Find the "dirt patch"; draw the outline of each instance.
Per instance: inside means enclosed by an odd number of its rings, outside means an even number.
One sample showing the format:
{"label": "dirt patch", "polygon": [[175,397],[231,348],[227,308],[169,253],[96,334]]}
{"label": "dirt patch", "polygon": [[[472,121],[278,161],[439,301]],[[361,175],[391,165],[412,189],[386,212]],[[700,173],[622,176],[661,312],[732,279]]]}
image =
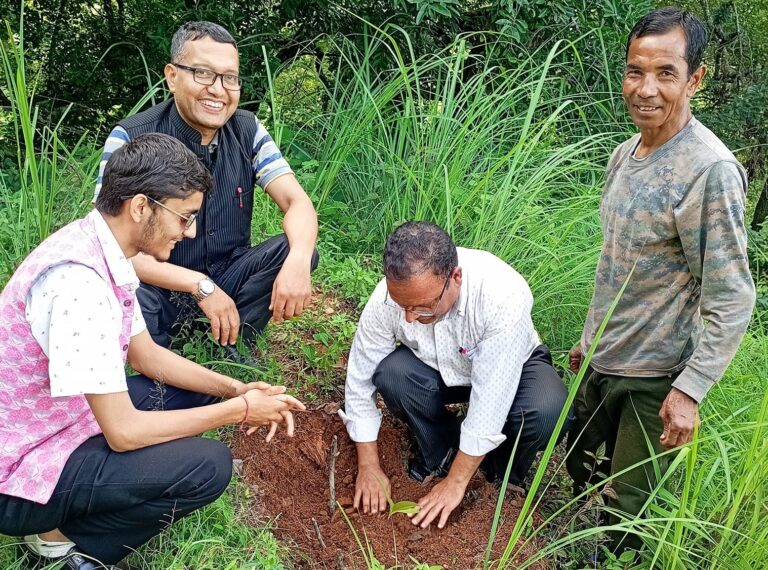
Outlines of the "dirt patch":
{"label": "dirt patch", "polygon": [[[499,491],[478,474],[471,480],[465,500],[452,515],[445,529],[415,527],[405,515],[362,515],[351,508],[356,472],[356,452],[341,421],[335,413],[338,405],[328,404],[321,408],[303,413],[297,419],[296,436],[292,439],[282,436],[271,444],[265,444],[263,438],[255,436],[248,438],[238,431],[233,440],[234,456],[243,460],[243,476],[254,491],[251,501],[255,516],[273,521],[276,536],[297,549],[296,565],[302,568],[350,569],[365,568],[363,557],[351,529],[338,509],[332,516],[329,511],[329,460],[333,436],[337,437],[339,454],[335,466],[335,493],[338,501],[347,507],[348,516],[365,547],[366,539],[377,559],[388,567],[395,564],[412,567],[412,559],[454,570],[468,570],[481,566]],[[385,415],[378,442],[382,466],[391,479],[393,500],[417,500],[427,493],[431,484],[422,485],[409,478],[405,471],[407,444],[405,429]],[[524,499],[509,492],[503,508],[492,558],[497,560],[505,546]],[[533,544],[521,556],[531,555],[539,545]]]}

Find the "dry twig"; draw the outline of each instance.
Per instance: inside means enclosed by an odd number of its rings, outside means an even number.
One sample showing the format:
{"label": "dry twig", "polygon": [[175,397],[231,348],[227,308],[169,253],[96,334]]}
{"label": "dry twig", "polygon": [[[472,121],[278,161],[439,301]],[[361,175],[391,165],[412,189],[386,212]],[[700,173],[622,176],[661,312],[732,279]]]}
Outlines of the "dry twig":
{"label": "dry twig", "polygon": [[315,529],[317,537],[322,548],[325,549],[326,545],[323,538],[321,533],[320,528],[315,518],[314,517],[311,519]]}
{"label": "dry twig", "polygon": [[334,435],[332,441],[329,463],[329,510],[330,514],[333,514],[336,508],[335,483],[335,469],[336,459],[339,454],[338,449],[338,440],[336,435]]}

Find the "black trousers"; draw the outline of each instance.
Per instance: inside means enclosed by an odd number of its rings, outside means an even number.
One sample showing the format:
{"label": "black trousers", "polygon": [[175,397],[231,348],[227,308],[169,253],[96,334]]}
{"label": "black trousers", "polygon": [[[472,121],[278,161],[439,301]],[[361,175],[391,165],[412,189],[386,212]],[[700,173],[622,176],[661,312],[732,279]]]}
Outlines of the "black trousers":
{"label": "black trousers", "polygon": [[[232,460],[230,449],[221,441],[199,438],[186,438],[118,454],[110,449],[103,435],[91,437],[78,447],[68,459],[50,501],[44,505],[15,497],[0,494],[0,533],[17,536],[46,532],[57,528],[84,552],[106,564],[115,563],[182,517],[215,500],[224,492],[231,478]],[[166,386],[158,387],[152,380],[140,375],[128,378],[130,396],[136,408],[144,410],[167,409],[184,409],[214,403],[216,398]]]}
{"label": "black trousers", "polygon": [[[422,460],[428,469],[433,470],[437,468],[451,449],[459,446],[461,420],[446,408],[446,404],[468,402],[471,387],[446,387],[439,372],[418,359],[410,349],[401,345],[380,363],[373,375],[373,382],[391,413],[409,425]],[[567,398],[567,389],[554,369],[548,347],[540,344],[523,367],[517,393],[508,414],[502,432],[507,438],[501,445],[486,455],[481,467],[489,481],[496,482],[502,479],[519,434],[519,439],[509,480],[512,484],[521,485],[538,451],[546,446]],[[560,437],[568,430],[565,424]]]}
{"label": "black trousers", "polygon": [[[249,338],[263,330],[272,315],[269,307],[274,282],[290,250],[287,237],[283,233],[255,246],[237,249],[225,269],[219,273],[210,276],[217,285],[234,300],[240,315],[242,336]],[[166,347],[170,346],[173,335],[178,333],[183,323],[203,315],[192,296],[185,294],[174,294],[169,290],[142,283],[137,293],[138,300],[149,332],[157,344]],[[314,252],[311,266],[313,270],[318,266],[318,254]]]}

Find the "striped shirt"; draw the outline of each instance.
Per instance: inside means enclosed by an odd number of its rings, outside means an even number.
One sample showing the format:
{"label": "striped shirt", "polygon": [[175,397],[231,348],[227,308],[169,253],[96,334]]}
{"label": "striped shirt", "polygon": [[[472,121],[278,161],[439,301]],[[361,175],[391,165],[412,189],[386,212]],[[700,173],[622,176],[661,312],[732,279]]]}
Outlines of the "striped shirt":
{"label": "striped shirt", "polygon": [[[272,181],[280,176],[293,172],[274,141],[262,124],[256,119],[257,130],[252,144],[252,165],[256,183],[264,190]],[[110,133],[105,143],[100,165],[93,201],[95,202],[102,186],[102,179],[105,167],[112,154],[119,148],[130,141],[130,137],[124,128],[118,125]],[[210,153],[215,153],[218,145],[218,132],[209,146]]]}
{"label": "striped shirt", "polygon": [[104,168],[112,153],[126,142],[145,133],[162,133],[172,136],[185,144],[212,173],[214,181],[214,190],[206,195],[198,215],[196,237],[179,243],[168,260],[172,264],[208,274],[215,279],[231,265],[232,260],[250,246],[253,210],[256,197],[254,189],[257,185],[265,190],[274,179],[292,171],[272,139],[253,114],[239,108],[215,134],[216,144],[201,145],[201,133],[186,122],[178,112],[175,101],[171,98],[142,112],[121,120],[110,135],[104,150],[99,185],[103,180]]}

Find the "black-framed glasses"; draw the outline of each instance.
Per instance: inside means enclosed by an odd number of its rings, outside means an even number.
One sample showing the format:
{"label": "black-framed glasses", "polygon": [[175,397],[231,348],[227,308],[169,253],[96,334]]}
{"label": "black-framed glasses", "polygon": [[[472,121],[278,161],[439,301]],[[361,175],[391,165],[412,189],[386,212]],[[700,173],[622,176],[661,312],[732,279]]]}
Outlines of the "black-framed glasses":
{"label": "black-framed glasses", "polygon": [[204,68],[192,67],[176,63],[170,63],[175,67],[192,73],[194,81],[199,84],[209,86],[213,85],[220,76],[222,85],[226,89],[232,91],[240,91],[242,84],[242,80],[240,76],[232,74],[220,73]]}
{"label": "black-framed glasses", "polygon": [[[146,198],[150,201],[164,209],[174,214],[180,218],[185,222],[184,227],[185,232],[196,222],[198,216],[197,212],[188,216],[187,216],[178,212],[155,199],[149,196],[145,195]],[[120,199],[123,200],[130,200],[135,196],[121,196]]]}
{"label": "black-framed glasses", "polygon": [[403,307],[394,301],[389,294],[388,289],[385,295],[384,304],[388,306],[412,313],[414,315],[419,318],[431,318],[437,316],[435,311],[436,311],[444,295],[451,278],[453,272],[450,273],[446,279],[439,296],[432,306],[431,310],[421,310],[425,307],[408,307],[410,308]]}

